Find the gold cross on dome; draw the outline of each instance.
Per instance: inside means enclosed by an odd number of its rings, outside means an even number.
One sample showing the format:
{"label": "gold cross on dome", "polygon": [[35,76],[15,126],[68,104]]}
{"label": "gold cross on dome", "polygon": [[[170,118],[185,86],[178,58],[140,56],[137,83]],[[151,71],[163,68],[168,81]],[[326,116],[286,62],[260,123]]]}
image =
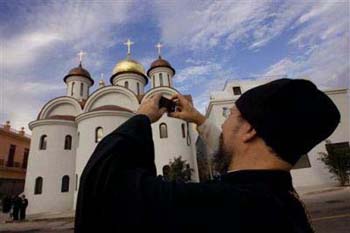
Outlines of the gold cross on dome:
{"label": "gold cross on dome", "polygon": [[133,42],[129,39],[123,44],[127,46],[128,50],[128,55],[132,54],[131,53],[131,45],[132,45],[135,43]]}
{"label": "gold cross on dome", "polygon": [[160,42],[155,46],[158,50],[158,55],[161,56],[161,49],[163,46]]}
{"label": "gold cross on dome", "polygon": [[79,58],[80,64],[82,62],[84,54],[85,55],[87,54],[81,50],[77,55],[79,56]]}

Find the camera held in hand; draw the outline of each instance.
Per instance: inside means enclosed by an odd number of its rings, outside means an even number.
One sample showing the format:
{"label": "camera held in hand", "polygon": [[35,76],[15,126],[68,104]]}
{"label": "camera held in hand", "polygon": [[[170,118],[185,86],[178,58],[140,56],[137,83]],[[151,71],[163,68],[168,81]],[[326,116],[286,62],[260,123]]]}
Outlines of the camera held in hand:
{"label": "camera held in hand", "polygon": [[167,112],[175,112],[176,110],[176,102],[173,101],[162,96],[159,101],[159,108],[165,107],[167,110]]}

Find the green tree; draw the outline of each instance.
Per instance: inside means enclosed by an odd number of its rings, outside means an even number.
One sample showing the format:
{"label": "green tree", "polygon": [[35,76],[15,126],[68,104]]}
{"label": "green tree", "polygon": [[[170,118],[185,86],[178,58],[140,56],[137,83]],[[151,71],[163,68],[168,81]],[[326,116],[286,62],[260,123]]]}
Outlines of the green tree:
{"label": "green tree", "polygon": [[170,161],[169,166],[170,166],[169,179],[169,180],[174,181],[180,181],[187,182],[191,180],[191,177],[193,170],[190,166],[186,161],[187,160],[182,160],[182,158],[180,155],[179,157],[175,157],[173,161]]}
{"label": "green tree", "polygon": [[320,156],[322,157],[318,158],[323,162],[324,162],[328,169],[331,174],[332,172],[334,178],[338,181],[341,186],[348,184],[349,184],[350,166],[350,151],[349,142],[343,143],[331,143],[331,141],[330,140],[326,140],[326,148],[327,152],[319,152]]}

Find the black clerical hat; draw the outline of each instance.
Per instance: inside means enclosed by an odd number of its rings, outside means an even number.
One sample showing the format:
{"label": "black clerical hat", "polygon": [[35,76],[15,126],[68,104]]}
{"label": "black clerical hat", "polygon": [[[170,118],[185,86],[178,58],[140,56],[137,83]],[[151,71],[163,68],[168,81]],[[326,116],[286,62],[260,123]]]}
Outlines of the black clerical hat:
{"label": "black clerical hat", "polygon": [[236,106],[243,116],[255,129],[257,133],[265,142],[269,146],[284,160],[293,165],[297,162],[302,155],[307,153],[316,145],[331,135],[337,126],[340,120],[340,114],[337,108],[330,98],[316,87],[313,83],[307,80],[297,79],[279,79],[246,91],[236,102]]}

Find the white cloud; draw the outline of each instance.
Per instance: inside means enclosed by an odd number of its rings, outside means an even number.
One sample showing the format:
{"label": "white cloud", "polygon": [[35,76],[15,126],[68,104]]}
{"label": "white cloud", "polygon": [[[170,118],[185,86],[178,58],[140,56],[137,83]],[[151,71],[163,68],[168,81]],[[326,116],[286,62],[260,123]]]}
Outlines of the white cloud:
{"label": "white cloud", "polygon": [[4,41],[1,46],[1,54],[0,58],[1,58],[0,62],[6,69],[10,69],[14,68],[23,67],[30,64],[37,59],[40,55],[40,50],[54,43],[63,39],[59,34],[55,33],[32,32],[27,34],[18,36],[14,39],[8,41]]}
{"label": "white cloud", "polygon": [[210,93],[223,87],[226,80],[234,75],[232,70],[227,69],[220,64],[207,61],[206,62],[199,60],[189,59],[187,63],[194,64],[179,71],[177,75],[174,78],[175,83],[175,87],[181,92],[185,94],[188,93],[192,93],[195,107],[205,114],[205,108],[209,101]]}
{"label": "white cloud", "polygon": [[[88,50],[89,61],[99,61],[97,62],[87,62],[98,67],[104,64],[105,59],[101,51],[121,41],[115,40],[115,36],[126,21],[132,20],[134,12],[128,11],[133,2],[110,2],[67,1],[63,3],[59,1],[48,1],[36,5],[25,2],[17,2],[10,7],[21,9],[20,17],[14,17],[14,21],[19,20],[16,24],[21,26],[10,29],[0,23],[1,32],[8,31],[0,34],[0,124],[7,120],[11,120],[13,127],[18,128],[22,126],[27,127],[28,122],[34,120],[44,103],[55,96],[65,95],[64,84],[54,84],[49,82],[56,79],[58,74],[53,71],[55,67],[43,67],[42,63],[66,55],[60,48],[71,49],[72,58],[63,58],[64,62],[56,65],[62,67],[69,63],[66,67],[72,67],[72,64],[77,64],[76,54],[80,49]],[[45,78],[45,82],[41,81]]]}
{"label": "white cloud", "polygon": [[155,3],[156,12],[159,16],[159,23],[162,35],[162,40],[173,46],[182,46],[191,49],[205,49],[224,45],[229,47],[238,42],[242,42],[248,45],[249,49],[255,49],[264,45],[287,29],[305,10],[311,4],[307,3],[299,4],[292,1],[288,1],[278,4],[273,1],[225,1],[195,2],[191,1],[171,2],[166,3],[159,1]]}
{"label": "white cloud", "polygon": [[320,2],[300,17],[296,24],[300,28],[296,32],[294,36],[290,41],[290,46],[295,46],[295,51],[302,55],[294,57],[286,57],[267,68],[264,75],[288,74],[289,77],[308,77],[322,88],[332,88],[349,87],[350,71],[350,49],[348,36],[350,27],[349,16],[348,3],[334,2]]}
{"label": "white cloud", "polygon": [[0,124],[4,123],[5,121],[10,120],[11,122],[12,128],[19,129],[23,126],[29,133],[28,125],[27,124],[31,121],[35,120],[38,113],[44,104],[49,99],[43,99],[44,96],[60,96],[65,94],[65,87],[63,84],[58,86],[50,83],[28,82],[22,82],[14,80],[7,80],[3,79],[0,84],[1,84],[0,91]]}

